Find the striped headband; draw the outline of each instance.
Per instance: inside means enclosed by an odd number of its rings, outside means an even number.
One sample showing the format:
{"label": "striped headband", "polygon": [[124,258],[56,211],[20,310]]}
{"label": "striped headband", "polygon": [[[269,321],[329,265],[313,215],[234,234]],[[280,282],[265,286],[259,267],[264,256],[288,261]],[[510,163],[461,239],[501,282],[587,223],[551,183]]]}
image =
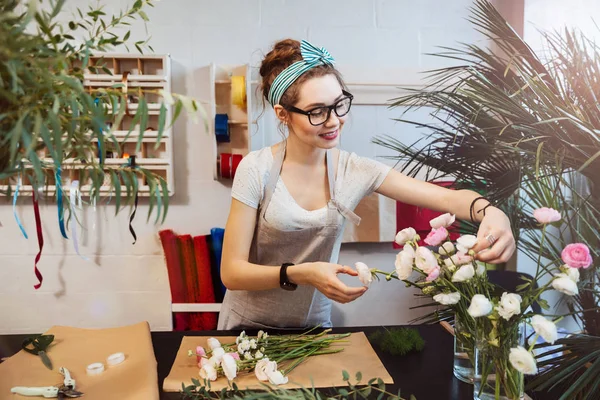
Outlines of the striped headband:
{"label": "striped headband", "polygon": [[301,42],[301,53],[303,60],[295,62],[282,71],[274,80],[270,88],[268,99],[272,106],[278,104],[281,98],[287,89],[303,74],[307,71],[319,65],[328,65],[333,66],[335,62],[333,58],[325,48],[318,48],[303,39]]}

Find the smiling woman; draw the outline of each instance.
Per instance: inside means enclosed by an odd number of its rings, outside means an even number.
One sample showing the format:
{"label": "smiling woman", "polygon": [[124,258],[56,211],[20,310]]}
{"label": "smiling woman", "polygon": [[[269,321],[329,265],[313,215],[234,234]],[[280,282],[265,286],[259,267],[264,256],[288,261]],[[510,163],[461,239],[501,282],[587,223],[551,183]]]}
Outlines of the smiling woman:
{"label": "smiling woman", "polygon": [[337,149],[342,130],[351,108],[353,97],[347,88],[328,51],[306,42],[287,39],[277,43],[265,57],[260,68],[263,96],[271,105],[283,129],[287,128],[287,137],[279,144],[249,153],[239,165],[232,188],[232,204],[225,231],[221,272],[222,281],[228,288],[219,317],[219,329],[260,328],[304,328],[320,325],[330,327],[331,300],[346,303],[355,300],[364,294],[368,287],[349,287],[337,278],[338,274],[358,275],[354,269],[337,263],[345,221],[358,224],[361,220],[353,211],[360,201],[374,191],[406,203],[454,214],[459,218],[469,218],[470,210],[481,224],[480,237],[492,235],[497,239],[493,244],[481,239],[474,250],[486,250],[479,258],[489,261],[507,260],[514,250],[514,242],[507,217],[474,192],[450,190],[409,178],[379,162]]}

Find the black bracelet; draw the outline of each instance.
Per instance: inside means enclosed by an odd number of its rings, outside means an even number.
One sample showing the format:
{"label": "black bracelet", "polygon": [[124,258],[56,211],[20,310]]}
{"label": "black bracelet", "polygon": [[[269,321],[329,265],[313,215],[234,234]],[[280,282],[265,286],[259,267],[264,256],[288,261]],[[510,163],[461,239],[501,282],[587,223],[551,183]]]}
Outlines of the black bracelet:
{"label": "black bracelet", "polygon": [[480,210],[476,212],[478,213],[483,212],[483,213],[484,218],[486,214],[485,211],[488,207],[493,206],[494,205],[490,202]]}
{"label": "black bracelet", "polygon": [[[484,196],[479,196],[473,200],[470,206],[470,218],[471,222],[477,222],[475,221],[474,208],[475,204],[477,201],[482,199],[487,200]],[[491,204],[491,202],[489,203],[484,209]],[[485,212],[484,215],[485,217]]]}

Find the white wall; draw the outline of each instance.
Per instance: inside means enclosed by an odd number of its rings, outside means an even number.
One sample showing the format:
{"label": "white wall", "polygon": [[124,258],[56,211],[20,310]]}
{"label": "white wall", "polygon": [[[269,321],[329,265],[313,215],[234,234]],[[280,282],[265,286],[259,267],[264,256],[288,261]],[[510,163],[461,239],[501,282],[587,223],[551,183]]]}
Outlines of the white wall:
{"label": "white wall", "polygon": [[[257,63],[273,42],[286,37],[305,38],[330,50],[343,70],[352,71],[353,78],[371,81],[402,80],[403,72],[440,67],[443,61],[423,54],[435,51],[435,46],[452,45],[459,41],[470,42],[480,39],[465,20],[471,0],[418,0],[312,0],[296,1],[274,0],[163,0],[148,12],[151,21],[148,27],[155,53],[171,53],[173,65],[173,91],[202,99],[208,99],[208,87],[203,68],[212,62],[227,64]],[[148,320],[153,330],[170,330],[170,298],[167,276],[157,232],[160,227],[145,223],[146,206],[141,205],[135,223],[139,241],[132,246],[125,212],[114,218],[114,206],[99,207],[96,215],[87,209],[81,251],[92,259],[86,262],[75,254],[72,243],[61,238],[58,228],[55,205],[50,201],[42,209],[45,245],[39,266],[45,278],[41,290],[34,290],[33,263],[37,248],[31,199],[24,198],[19,201],[19,213],[30,236],[26,241],[20,234],[8,202],[0,206],[0,333],[40,332],[55,324],[89,327],[108,327]],[[176,123],[174,132],[176,193],[171,202],[165,226],[180,233],[207,234],[212,227],[225,225],[229,205],[229,186],[212,180],[211,138],[201,128],[182,118]],[[412,293],[396,282],[379,282],[359,301],[335,308],[335,324],[357,325],[398,324],[406,322],[416,314],[407,308],[414,303]],[[418,136],[414,129],[390,121],[401,113],[381,106],[357,106],[353,110],[351,123],[342,140],[342,147],[364,156],[379,157],[385,152],[370,143],[371,137],[384,134],[400,135],[409,144]],[[390,243],[343,245],[340,262],[352,265],[358,260],[390,271],[395,255]],[[267,117],[252,138],[254,148],[271,143],[278,135]],[[143,25],[134,24],[131,37],[135,40],[145,37]],[[121,1],[108,0],[105,12],[120,10]],[[66,8],[87,7],[88,1],[68,0]],[[98,222],[92,231],[92,220]]]}

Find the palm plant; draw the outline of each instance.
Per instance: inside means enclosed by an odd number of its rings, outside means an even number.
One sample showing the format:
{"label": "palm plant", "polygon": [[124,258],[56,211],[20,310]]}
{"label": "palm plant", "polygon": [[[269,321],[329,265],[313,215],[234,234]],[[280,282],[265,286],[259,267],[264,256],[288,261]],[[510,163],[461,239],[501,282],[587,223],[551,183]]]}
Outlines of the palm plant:
{"label": "palm plant", "polygon": [[[120,210],[121,197],[131,205],[138,189],[136,173],[143,174],[150,188],[150,213],[155,203],[166,207],[157,207],[157,222],[162,210],[163,221],[167,211],[168,197],[167,184],[163,178],[149,170],[129,165],[110,168],[104,164],[105,154],[97,157],[98,151],[105,152],[108,144],[121,149],[108,123],[113,122],[114,128],[127,112],[127,99],[130,94],[119,84],[107,89],[87,90],[82,83],[85,70],[111,72],[100,63],[89,65],[90,56],[128,43],[130,32],[119,35],[114,32],[121,30],[137,19],[149,20],[143,9],[152,5],[152,0],[138,0],[119,14],[108,17],[100,5],[84,10],[78,9],[72,20],[64,24],[57,22],[57,18],[64,4],[64,0],[55,0],[43,6],[36,0],[30,0],[25,4],[20,0],[0,0],[0,181],[8,185],[8,195],[15,176],[24,176],[36,188],[42,188],[56,176],[56,196],[61,196],[60,174],[69,162],[78,164],[80,174],[91,182],[89,194],[91,202],[99,202],[101,185],[110,187],[112,197],[116,199],[116,213]],[[139,125],[138,148],[141,144],[148,118],[146,90],[135,89],[135,95],[139,97],[139,103],[131,126]],[[191,112],[197,111],[197,103],[182,96],[176,96],[174,120],[184,106]],[[158,142],[165,128],[167,111],[164,101],[160,109],[158,132]],[[133,44],[140,53],[146,47],[152,50],[146,41],[138,41]],[[41,152],[49,156],[40,157]],[[121,191],[122,184],[127,190]]]}
{"label": "palm plant", "polygon": [[[396,120],[427,130],[427,137],[409,146],[390,136],[375,138],[375,143],[393,150],[405,173],[414,177],[423,170],[428,180],[453,178],[455,188],[470,188],[482,192],[510,216],[520,250],[544,268],[544,260],[559,260],[562,247],[570,242],[584,242],[591,250],[596,264],[583,271],[579,294],[569,305],[586,333],[592,337],[600,336],[599,283],[598,265],[600,230],[600,103],[597,95],[600,91],[600,48],[582,34],[569,30],[562,33],[544,33],[543,38],[549,52],[547,58],[540,57],[527,45],[488,1],[478,0],[471,10],[470,22],[500,51],[494,51],[475,44],[464,44],[455,48],[444,48],[436,55],[458,61],[457,65],[428,72],[429,83],[422,89],[403,89],[409,93],[393,100],[390,107],[405,107],[404,115]],[[599,364],[575,363],[587,355],[585,348],[576,340],[562,341],[561,351],[569,352],[572,363],[544,360],[544,365],[553,367],[552,373],[543,374],[533,382],[535,387],[547,387],[567,381],[577,384],[566,394],[570,395],[590,393],[590,375],[598,381],[600,373]],[[562,211],[563,221],[543,249],[543,258],[539,262],[540,241],[538,229],[530,211],[541,206],[551,206]],[[429,108],[434,122],[424,123],[405,118],[406,112],[419,108]],[[587,368],[585,378],[580,380],[571,377],[583,366]]]}

